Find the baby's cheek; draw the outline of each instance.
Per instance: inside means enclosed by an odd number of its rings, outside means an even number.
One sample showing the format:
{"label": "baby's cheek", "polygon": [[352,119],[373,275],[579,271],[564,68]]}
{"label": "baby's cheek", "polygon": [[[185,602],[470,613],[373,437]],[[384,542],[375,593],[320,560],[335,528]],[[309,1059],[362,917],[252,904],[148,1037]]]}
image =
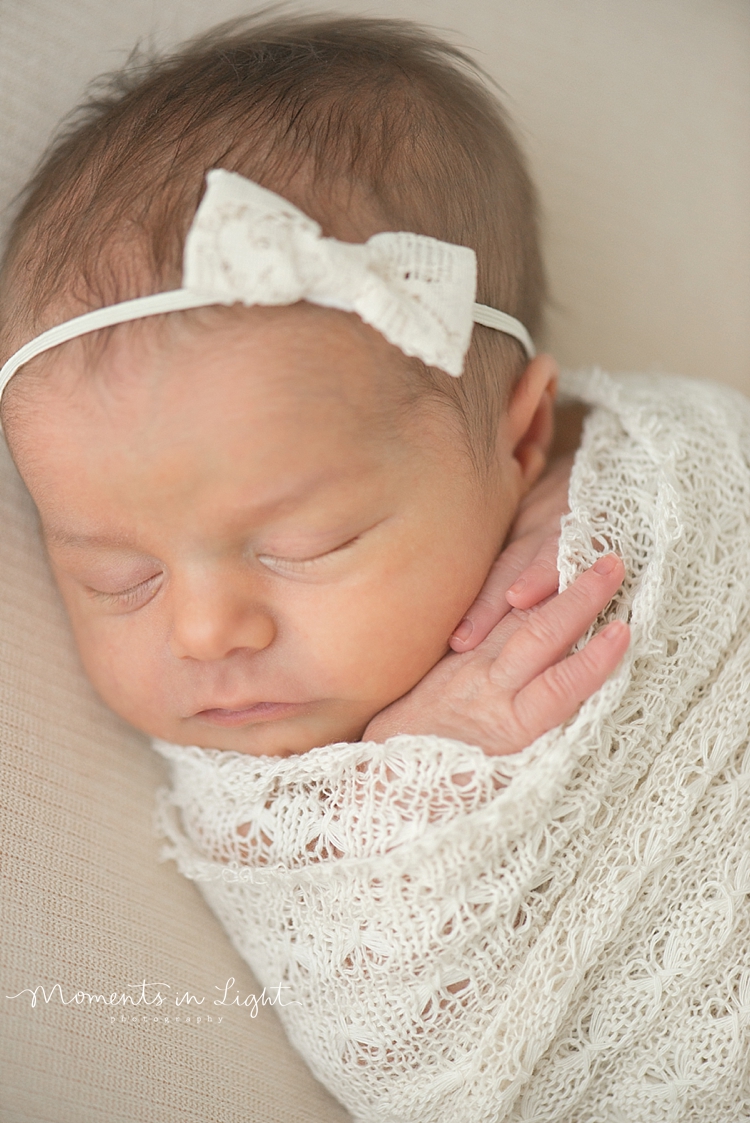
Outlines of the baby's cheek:
{"label": "baby's cheek", "polygon": [[354,598],[351,604],[339,608],[335,626],[320,638],[314,650],[323,673],[320,685],[326,694],[354,701],[371,710],[366,720],[412,688],[448,650],[448,639],[455,623],[454,612],[435,602],[431,613],[415,611],[414,597],[387,597],[382,593],[374,598]]}
{"label": "baby's cheek", "polygon": [[70,613],[74,635],[84,668],[92,684],[105,702],[120,716],[143,731],[150,732],[158,718],[167,710],[170,691],[168,679],[158,665],[154,649],[137,631],[126,617],[93,618],[81,613]]}

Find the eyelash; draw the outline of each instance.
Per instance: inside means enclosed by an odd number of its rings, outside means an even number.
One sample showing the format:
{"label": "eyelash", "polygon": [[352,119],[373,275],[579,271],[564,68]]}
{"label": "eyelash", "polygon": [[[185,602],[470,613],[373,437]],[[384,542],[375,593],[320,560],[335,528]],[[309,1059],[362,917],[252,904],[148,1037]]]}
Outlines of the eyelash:
{"label": "eyelash", "polygon": [[115,593],[107,593],[91,588],[89,590],[90,594],[103,603],[112,605],[113,604],[128,608],[133,607],[137,601],[141,599],[143,592],[161,577],[161,573],[155,575],[125,590]]}
{"label": "eyelash", "polygon": [[299,559],[289,558],[271,555],[257,555],[257,560],[272,571],[277,567],[281,570],[301,573],[354,545],[358,540],[360,536],[358,535],[336,547],[321,554],[309,558]]}

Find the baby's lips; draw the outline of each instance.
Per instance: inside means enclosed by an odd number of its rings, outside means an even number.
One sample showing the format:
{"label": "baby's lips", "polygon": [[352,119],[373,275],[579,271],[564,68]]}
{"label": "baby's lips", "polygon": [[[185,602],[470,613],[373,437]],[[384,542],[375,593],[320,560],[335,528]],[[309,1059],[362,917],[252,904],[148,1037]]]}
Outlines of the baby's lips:
{"label": "baby's lips", "polygon": [[304,703],[279,702],[262,701],[233,709],[221,707],[207,708],[199,711],[193,715],[194,719],[210,724],[228,727],[232,727],[293,717],[308,704]]}

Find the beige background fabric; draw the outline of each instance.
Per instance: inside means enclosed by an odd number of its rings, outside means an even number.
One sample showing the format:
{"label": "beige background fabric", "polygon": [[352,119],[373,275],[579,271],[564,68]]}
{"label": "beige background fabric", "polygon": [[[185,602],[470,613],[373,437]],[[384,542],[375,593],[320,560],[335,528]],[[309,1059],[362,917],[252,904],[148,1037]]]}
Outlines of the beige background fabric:
{"label": "beige background fabric", "polygon": [[[271,1008],[212,1008],[230,977],[242,998],[259,990],[195,891],[171,866],[159,865],[150,823],[154,788],[164,778],[160,763],[140,736],[125,728],[94,698],[82,674],[38,543],[32,510],[4,452],[0,450],[0,829],[2,848],[2,949],[0,953],[0,1119],[5,1123],[70,1123],[184,1120],[255,1123],[336,1123],[347,1116],[313,1080],[286,1042]],[[750,6],[743,0],[581,0],[396,0],[375,4],[341,0],[337,10],[408,17],[447,29],[496,77],[519,127],[543,195],[546,245],[554,298],[546,343],[568,366],[596,362],[611,369],[659,369],[718,379],[750,391]],[[90,77],[120,64],[138,37],[166,45],[218,20],[259,6],[237,0],[106,0],[0,0],[0,205],[4,210],[31,170],[59,117],[74,105]],[[164,984],[165,1006],[148,1009],[152,1021],[120,1022],[120,1008],[77,1006],[5,996],[58,982],[67,1001],[78,991],[135,994],[140,980]],[[187,990],[206,1000],[187,1023],[162,1020],[183,1013],[172,1000]]]}

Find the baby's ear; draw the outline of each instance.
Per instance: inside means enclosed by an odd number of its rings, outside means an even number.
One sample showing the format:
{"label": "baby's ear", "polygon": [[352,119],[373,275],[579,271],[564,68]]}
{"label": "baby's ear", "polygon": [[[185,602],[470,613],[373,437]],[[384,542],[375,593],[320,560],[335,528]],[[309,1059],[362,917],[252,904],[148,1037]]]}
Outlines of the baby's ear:
{"label": "baby's ear", "polygon": [[554,406],[559,375],[557,363],[550,354],[540,354],[529,362],[512,393],[505,419],[513,457],[516,461],[520,472],[522,491],[527,491],[542,474],[546,466],[554,431]]}

